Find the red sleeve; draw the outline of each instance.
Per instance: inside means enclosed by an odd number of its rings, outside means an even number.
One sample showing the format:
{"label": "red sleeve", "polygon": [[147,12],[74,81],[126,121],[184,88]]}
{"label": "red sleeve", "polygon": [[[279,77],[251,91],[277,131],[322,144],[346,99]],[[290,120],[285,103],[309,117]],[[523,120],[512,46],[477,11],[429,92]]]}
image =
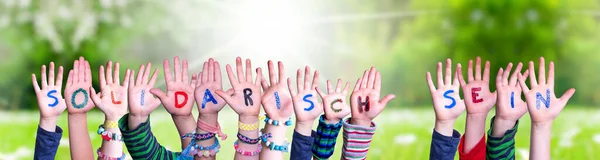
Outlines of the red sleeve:
{"label": "red sleeve", "polygon": [[484,135],[474,148],[468,153],[465,153],[464,150],[464,137],[465,136],[464,134],[461,138],[458,148],[460,160],[485,160],[486,158],[486,148],[485,135]]}

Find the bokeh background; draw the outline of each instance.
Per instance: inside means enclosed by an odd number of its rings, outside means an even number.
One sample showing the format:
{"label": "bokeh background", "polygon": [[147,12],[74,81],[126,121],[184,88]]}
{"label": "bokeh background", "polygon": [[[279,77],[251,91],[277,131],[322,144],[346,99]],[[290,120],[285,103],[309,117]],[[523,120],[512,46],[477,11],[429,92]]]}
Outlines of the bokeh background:
{"label": "bokeh background", "polygon": [[[284,61],[288,76],[293,76],[296,69],[308,65],[321,72],[320,86],[325,86],[325,80],[341,78],[352,83],[370,66],[375,66],[382,72],[383,84],[382,94],[397,94],[396,98],[376,120],[379,126],[369,153],[369,159],[427,159],[434,119],[430,96],[425,79],[425,72],[435,70],[436,63],[450,57],[455,62],[464,64],[478,56],[491,61],[492,80],[499,68],[511,63],[535,61],[541,56],[556,63],[556,91],[558,96],[572,86],[578,91],[554,123],[552,138],[552,159],[589,159],[600,156],[600,109],[600,15],[600,0],[379,0],[373,1],[351,0],[335,0],[329,1],[307,0],[280,1],[272,0],[87,0],[0,0],[0,159],[31,159],[39,114],[30,78],[31,73],[39,74],[41,65],[53,61],[69,70],[77,56],[83,56],[90,61],[94,75],[94,86],[97,87],[97,68],[109,60],[120,62],[122,67],[136,69],[142,64],[152,61],[161,70],[157,85],[164,89],[161,61],[179,56],[190,61],[190,71],[199,72],[203,62],[212,57],[224,64],[233,64],[235,57],[250,58],[256,67],[266,67],[267,60]],[[168,113],[160,107],[152,115],[152,126],[159,141],[171,150],[180,151],[178,135]],[[525,115],[520,123],[516,139],[517,159],[526,159],[529,152],[529,115]],[[100,147],[101,139],[95,133],[96,126],[103,122],[103,113],[95,109],[88,114],[88,125],[94,148]],[[228,134],[235,134],[235,113],[228,107],[221,112],[220,121]],[[64,132],[56,159],[69,159],[68,133]],[[218,159],[233,159],[233,137],[224,142]],[[464,133],[464,114],[454,127]],[[66,112],[57,124],[67,131]],[[341,143],[339,143],[333,159],[339,158]],[[230,88],[225,78],[225,88]],[[288,131],[291,140],[292,127]],[[494,91],[495,85],[489,84]]]}

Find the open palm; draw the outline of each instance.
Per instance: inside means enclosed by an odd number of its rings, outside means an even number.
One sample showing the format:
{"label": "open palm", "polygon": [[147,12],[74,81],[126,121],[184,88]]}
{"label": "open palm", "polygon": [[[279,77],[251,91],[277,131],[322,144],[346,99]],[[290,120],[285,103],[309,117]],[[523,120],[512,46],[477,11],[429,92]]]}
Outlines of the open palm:
{"label": "open palm", "polygon": [[36,75],[32,73],[32,81],[38,102],[38,106],[40,110],[41,118],[55,118],[59,116],[66,108],[65,100],[63,99],[61,90],[62,88],[62,84],[63,68],[61,65],[58,70],[58,74],[56,78],[56,82],[55,84],[54,69],[54,64],[55,63],[51,62],[48,77],[46,77],[46,66],[44,65],[42,66],[41,73],[42,81],[41,79],[42,87],[41,89],[36,79]]}
{"label": "open palm", "polygon": [[270,62],[269,60],[268,65],[270,84],[267,84],[267,81],[263,79],[260,83],[265,91],[261,98],[262,98],[261,102],[265,111],[270,119],[285,121],[285,119],[289,118],[293,112],[291,96],[290,92],[287,86],[283,83],[285,79],[284,68],[282,62],[278,62],[278,77],[276,77],[275,69],[271,60]]}
{"label": "open palm", "polygon": [[119,63],[115,63],[114,74],[113,76],[112,62],[108,61],[105,75],[104,70],[104,66],[100,66],[99,73],[99,80],[101,88],[101,93],[96,94],[94,88],[90,87],[92,96],[91,97],[96,106],[103,112],[107,118],[115,120],[122,117],[123,115],[127,114],[127,104],[128,106],[127,90],[129,82],[130,70],[128,69],[124,78],[123,85],[120,84],[119,69]]}
{"label": "open palm", "polygon": [[354,90],[351,95],[351,105],[352,123],[361,125],[365,126],[369,126],[372,120],[381,113],[386,106],[388,102],[395,98],[395,95],[391,94],[384,97],[380,101],[381,78],[380,74],[373,66],[369,71],[365,71],[362,77],[358,79],[357,83],[355,85]]}
{"label": "open palm", "polygon": [[177,116],[186,116],[191,115],[193,104],[193,97],[195,86],[196,75],[193,73],[191,82],[189,81],[188,68],[188,64],[187,60],[180,61],[179,57],[175,55],[174,60],[174,79],[171,73],[170,65],[168,60],[164,60],[163,65],[164,74],[167,90],[166,94],[158,88],[154,88],[150,90],[151,93],[159,98],[162,103],[167,111],[171,114]]}
{"label": "open palm", "polygon": [[160,100],[148,92],[154,87],[156,81],[158,69],[155,69],[152,74],[150,80],[148,78],[150,74],[151,67],[151,63],[147,63],[147,66],[141,65],[136,79],[134,71],[131,75],[130,73],[128,93],[129,97],[129,106],[130,114],[137,116],[147,116],[155,109],[160,105]]}
{"label": "open palm", "polygon": [[214,114],[219,112],[224,107],[226,103],[224,99],[220,96],[216,94],[212,94],[216,92],[215,91],[223,89],[222,85],[221,74],[219,63],[210,58],[209,61],[204,63],[202,71],[198,75],[198,79],[196,83],[195,95],[195,99],[197,104],[199,113],[204,114]]}
{"label": "open palm", "polygon": [[475,76],[473,76],[473,61],[471,60],[469,61],[468,72],[468,85],[464,80],[462,72],[462,68],[458,68],[458,77],[463,91],[466,108],[468,114],[487,114],[493,107],[496,103],[496,92],[490,92],[489,85],[490,65],[489,61],[486,62],[484,72],[482,78],[481,69],[481,58],[477,56]]}
{"label": "open palm", "polygon": [[[462,99],[460,99],[459,93],[458,72],[455,72],[453,79],[452,76],[452,69],[451,71],[452,64],[451,60],[447,58],[446,62],[445,77],[442,73],[442,63],[438,61],[437,68],[437,82],[438,84],[437,89],[432,80],[430,72],[427,72],[426,77],[428,84],[432,97],[434,110],[436,115],[436,120],[441,121],[445,121],[449,120],[453,121],[461,115],[465,110],[465,105]],[[457,69],[461,67],[459,63]]]}
{"label": "open palm", "polygon": [[290,78],[288,78],[288,89],[291,94],[294,107],[294,111],[298,122],[311,122],[315,120],[323,111],[322,104],[318,103],[316,95],[317,93],[316,88],[318,85],[318,80],[319,72],[315,70],[311,85],[310,76],[310,68],[306,65],[304,73],[304,78],[302,81],[302,70],[300,69],[297,70],[297,77],[296,84],[297,92],[294,91],[292,83]]}
{"label": "open palm", "polygon": [[82,57],[77,60],[75,60],[73,69],[69,73],[67,84],[65,88],[65,95],[66,103],[68,110],[69,114],[75,114],[86,113],[95,106],[90,98],[90,87],[92,86],[91,71],[90,67],[89,62]]}
{"label": "open palm", "polygon": [[317,89],[317,91],[323,102],[323,109],[325,113],[325,117],[326,121],[333,123],[337,123],[345,117],[351,112],[348,106],[348,102],[346,101],[349,87],[349,82],[346,82],[344,88],[341,87],[342,81],[340,78],[337,82],[336,88],[332,88],[332,84],[328,79],[327,84],[327,94],[322,92]]}
{"label": "open palm", "polygon": [[254,83],[252,81],[252,72],[251,61],[248,59],[246,59],[246,70],[245,75],[243,70],[242,61],[240,57],[236,57],[236,63],[237,79],[233,72],[230,65],[226,66],[227,74],[232,87],[233,88],[225,92],[226,91],[221,90],[216,90],[217,95],[223,98],[236,113],[241,116],[254,116],[258,117],[260,112],[261,96],[261,92],[259,84],[262,76],[262,72],[260,68],[257,69],[257,75],[256,79]]}
{"label": "open palm", "polygon": [[[518,76],[522,68],[522,63],[519,63],[511,77],[510,72],[512,68],[512,63],[509,63],[506,70],[500,69],[497,76],[496,81],[496,86],[498,93],[498,98],[496,110],[496,118],[501,118],[507,120],[516,121],[520,119],[527,111],[526,103],[521,99],[521,95],[522,91],[517,81]],[[525,78],[528,74],[528,72],[525,72]],[[508,80],[510,75],[510,81]]]}

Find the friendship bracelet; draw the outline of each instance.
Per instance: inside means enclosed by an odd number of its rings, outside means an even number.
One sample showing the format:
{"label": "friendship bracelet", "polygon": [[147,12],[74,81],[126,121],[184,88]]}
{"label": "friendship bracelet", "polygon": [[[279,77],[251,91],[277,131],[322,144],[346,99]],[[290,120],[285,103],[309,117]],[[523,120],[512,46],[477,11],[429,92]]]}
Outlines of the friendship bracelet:
{"label": "friendship bracelet", "polygon": [[253,124],[247,124],[240,122],[238,122],[238,128],[245,131],[250,131],[257,130],[259,128],[259,124],[258,122]]}
{"label": "friendship bracelet", "polygon": [[102,138],[103,139],[107,141],[123,141],[123,139],[122,135],[115,133],[110,132],[105,130],[104,126],[105,125],[101,124],[98,129],[97,132]]}
{"label": "friendship bracelet", "polygon": [[183,139],[186,138],[196,139],[194,140],[202,141],[210,139],[214,137],[215,137],[216,134],[214,133],[210,133],[211,132],[207,133],[202,133],[204,134],[196,133],[188,133],[180,137]]}
{"label": "friendship bracelet", "polygon": [[285,140],[284,141],[282,145],[276,145],[275,142],[272,142],[267,140],[268,138],[272,138],[272,134],[270,133],[265,134],[261,135],[261,138],[264,144],[271,150],[279,151],[284,152],[288,152],[290,147],[290,143]]}
{"label": "friendship bracelet", "polygon": [[257,150],[253,151],[246,151],[239,148],[239,146],[238,141],[235,141],[234,144],[234,148],[236,151],[236,152],[241,154],[245,156],[254,156],[258,155],[261,151],[262,149],[262,145],[256,145],[258,146]]}
{"label": "friendship bracelet", "polygon": [[99,149],[97,149],[98,158],[105,160],[123,160],[127,157],[126,156],[124,152],[121,157],[109,157],[104,154],[100,151],[100,147]]}
{"label": "friendship bracelet", "polygon": [[201,157],[207,157],[214,156],[219,152],[220,146],[219,141],[216,137],[215,139],[215,143],[213,145],[209,146],[201,146],[195,143],[195,140],[192,140],[191,145],[193,142],[193,145],[191,147],[190,155],[197,155]]}
{"label": "friendship bracelet", "polygon": [[118,128],[118,122],[114,121],[105,121],[104,126],[109,129],[112,128]]}
{"label": "friendship bracelet", "polygon": [[[273,126],[277,126],[281,125],[280,121],[272,119],[271,119],[265,115],[265,117],[264,122],[268,124],[275,125]],[[291,117],[286,121],[285,121],[284,125],[286,126],[290,126],[292,125],[292,121]]]}
{"label": "friendship bracelet", "polygon": [[218,134],[219,138],[220,136],[222,140],[226,140],[227,136],[227,135],[222,132],[221,128],[219,123],[217,122],[217,127],[209,125],[200,120],[198,120],[197,125],[198,128],[202,130],[206,131],[210,133],[214,133]]}
{"label": "friendship bracelet", "polygon": [[238,133],[237,136],[239,141],[241,141],[248,144],[258,144],[259,140],[260,142],[261,137],[259,136],[258,138],[254,139],[248,137],[243,135],[240,133]]}

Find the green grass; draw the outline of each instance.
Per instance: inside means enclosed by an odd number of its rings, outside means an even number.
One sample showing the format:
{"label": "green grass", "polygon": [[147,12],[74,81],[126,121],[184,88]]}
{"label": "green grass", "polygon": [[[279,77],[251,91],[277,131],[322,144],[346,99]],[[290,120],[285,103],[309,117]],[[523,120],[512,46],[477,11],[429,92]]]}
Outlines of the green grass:
{"label": "green grass", "polygon": [[[369,154],[369,159],[428,159],[431,134],[434,122],[434,110],[428,109],[388,109],[376,119],[377,131],[372,142]],[[565,109],[554,122],[551,142],[553,159],[592,159],[600,156],[600,114],[600,110],[595,109],[573,108]],[[39,116],[38,112],[0,112],[0,159],[32,159],[36,132]],[[168,113],[161,111],[155,111],[151,117],[151,125],[154,133],[160,143],[173,151],[181,151],[177,132]],[[237,115],[227,108],[220,115],[219,120],[225,132],[231,137],[223,142],[221,150],[217,159],[233,159],[233,143],[237,129]],[[529,115],[525,115],[521,120],[518,132],[516,137],[517,159],[523,159],[529,151],[530,122]],[[88,116],[88,127],[94,149],[100,147],[101,139],[95,132],[99,124],[103,122],[104,118],[103,114],[99,112],[90,112]],[[68,142],[59,147],[56,159],[70,159]],[[66,114],[63,114],[57,123],[65,130],[62,141],[67,142],[68,138],[67,119]],[[459,132],[464,133],[464,114],[457,121],[456,128]],[[339,135],[336,150],[332,159],[339,159],[342,141]],[[291,140],[292,126],[288,130],[288,139]],[[487,122],[489,125],[489,119],[495,113],[491,112]]]}

